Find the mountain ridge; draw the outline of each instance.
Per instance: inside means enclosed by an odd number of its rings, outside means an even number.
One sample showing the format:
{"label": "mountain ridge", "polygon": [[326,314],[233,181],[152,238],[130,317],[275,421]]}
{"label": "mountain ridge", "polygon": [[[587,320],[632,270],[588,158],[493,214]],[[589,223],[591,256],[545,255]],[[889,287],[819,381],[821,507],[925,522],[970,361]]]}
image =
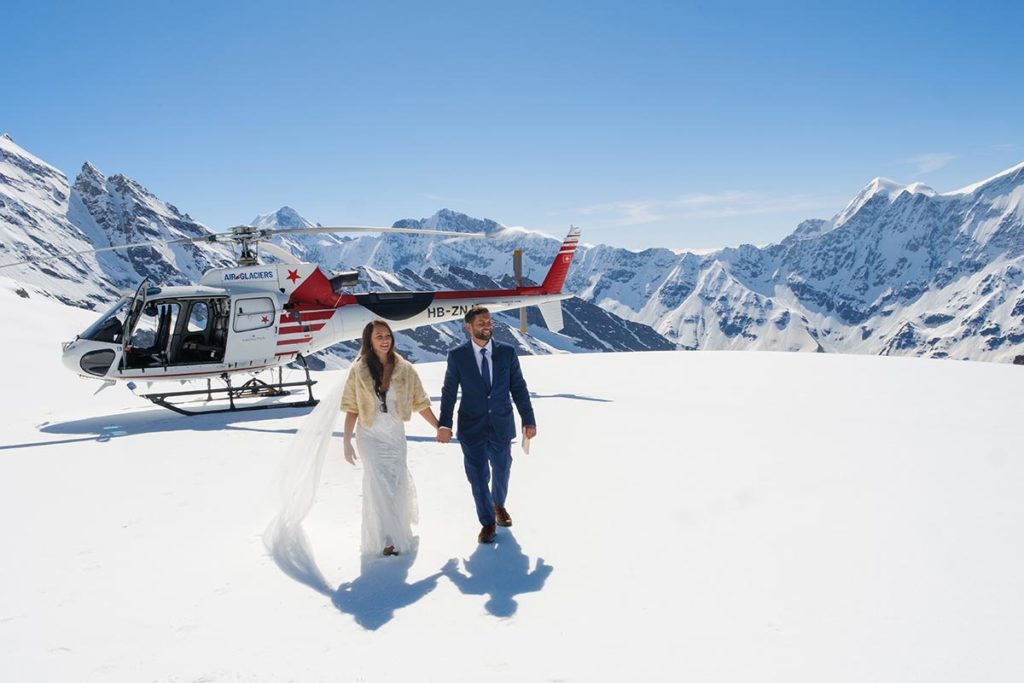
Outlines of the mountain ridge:
{"label": "mountain ridge", "polygon": [[[646,326],[673,345],[686,349],[761,349],[893,354],[1009,361],[1024,350],[1024,297],[1020,297],[1024,255],[1024,163],[960,190],[941,194],[920,183],[902,184],[881,178],[872,179],[836,217],[803,221],[781,241],[761,247],[742,245],[700,254],[657,248],[634,252],[605,245],[581,243],[566,283],[599,326],[597,308],[624,322]],[[512,273],[512,250],[524,249],[524,277],[540,281],[562,241],[558,238],[445,209],[427,218],[397,220],[393,226],[478,231],[491,235],[485,242],[422,235],[398,236],[281,235],[274,239],[305,259],[335,270],[360,269],[367,289],[459,288],[480,278],[496,282]],[[70,206],[50,201],[51,223],[85,243],[102,237],[117,242],[210,232],[129,178],[117,175],[106,178],[87,161],[71,189],[62,175],[26,152],[20,174],[35,183],[33,196],[37,210],[54,187]],[[114,287],[135,278],[191,282],[204,268],[232,261],[226,250],[210,256],[193,247],[177,254],[143,247],[143,253],[102,259],[98,266],[107,279],[92,283],[92,299],[108,296]],[[286,221],[297,227],[317,225],[289,206],[257,217],[255,222]],[[519,339],[522,352],[538,352],[540,341]],[[598,342],[577,339],[562,346],[567,351]],[[420,350],[432,358],[439,347],[436,338]],[[12,195],[11,183],[0,182],[0,196]],[[58,277],[81,277],[81,267],[72,269]],[[31,246],[23,241],[14,254],[26,254]],[[627,326],[620,324],[616,336],[628,338]],[[454,327],[443,335],[456,339],[462,332]],[[1,149],[16,147],[8,135]],[[79,198],[86,215],[75,211]],[[12,226],[29,232],[24,222]]]}
{"label": "mountain ridge", "polygon": [[[30,225],[9,212],[2,228],[20,248],[11,249],[0,239],[4,262],[38,255],[40,244],[51,254],[144,242],[148,245],[29,264],[7,271],[41,295],[86,308],[95,308],[115,300],[120,290],[134,290],[143,279],[168,286],[195,283],[207,269],[233,265],[236,259],[227,245],[163,244],[166,240],[201,237],[212,234],[208,228],[149,192],[142,184],[122,174],[106,175],[88,160],[71,185],[60,171],[20,150],[9,138],[5,139],[2,160],[13,170],[0,179],[0,203],[7,196],[12,207],[19,191],[15,178],[22,179],[37,215]],[[515,286],[462,266],[473,264],[443,261],[443,267],[422,271],[418,249],[430,244],[406,235],[384,239],[366,235],[351,237],[334,234],[284,234],[276,235],[273,240],[301,258],[335,271],[356,268],[362,272],[362,284],[355,291],[393,291],[397,289],[490,289]],[[509,325],[500,327],[497,336],[524,353],[551,353],[590,350],[669,350],[675,346],[648,328],[621,319],[585,301],[578,300],[569,305],[569,334],[548,332],[539,316],[533,314],[530,334],[518,332],[518,316],[498,315]],[[438,360],[465,337],[460,325],[453,323],[398,333],[400,347],[412,360]],[[505,229],[494,221],[476,219],[444,209],[423,223],[494,233]],[[316,227],[289,206],[255,217],[257,227]],[[324,367],[350,359],[356,350],[352,343],[335,346],[313,359],[313,366]],[[591,327],[602,330],[600,337],[588,331]],[[87,291],[88,297],[72,296]]]}

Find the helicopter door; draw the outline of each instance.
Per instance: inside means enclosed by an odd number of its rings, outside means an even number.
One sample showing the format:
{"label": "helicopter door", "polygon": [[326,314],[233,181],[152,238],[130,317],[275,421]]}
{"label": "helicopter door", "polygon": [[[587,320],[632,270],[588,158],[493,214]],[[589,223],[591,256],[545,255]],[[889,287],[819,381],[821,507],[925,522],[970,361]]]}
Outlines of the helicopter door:
{"label": "helicopter door", "polygon": [[173,363],[172,351],[175,347],[176,330],[180,316],[181,305],[179,301],[171,299],[147,299],[142,312],[132,330],[125,353],[126,367],[131,368],[161,367]]}
{"label": "helicopter door", "polygon": [[140,284],[131,300],[124,326],[124,337],[123,346],[127,346],[132,331],[140,316],[145,303],[147,286],[149,282],[148,278],[144,278]]}
{"label": "helicopter door", "polygon": [[122,369],[128,365],[127,358],[131,344],[134,329],[138,322],[142,314],[146,299],[146,294],[149,282],[149,278],[144,278],[137,289],[128,306],[123,329],[121,363]]}
{"label": "helicopter door", "polygon": [[277,308],[275,300],[269,296],[239,298],[234,300],[231,319],[231,332],[228,342],[225,360],[230,363],[244,364],[248,362],[261,365],[274,357],[277,338]]}
{"label": "helicopter door", "polygon": [[171,363],[184,365],[188,364],[222,362],[226,344],[230,303],[228,298],[197,299],[184,302],[188,307],[188,314],[184,320],[175,353]]}

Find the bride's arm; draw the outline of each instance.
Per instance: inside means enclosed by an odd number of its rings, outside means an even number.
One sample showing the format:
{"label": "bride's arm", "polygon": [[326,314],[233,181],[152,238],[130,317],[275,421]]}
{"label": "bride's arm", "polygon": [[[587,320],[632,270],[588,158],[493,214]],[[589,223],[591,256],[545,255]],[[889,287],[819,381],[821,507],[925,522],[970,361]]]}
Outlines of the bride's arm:
{"label": "bride's arm", "polygon": [[431,407],[428,407],[418,412],[433,428],[437,429],[439,425],[438,420],[433,411]]}
{"label": "bride's arm", "polygon": [[412,406],[435,430],[438,428],[439,422],[432,409],[429,396],[423,387],[422,382],[418,374],[412,370],[410,379],[413,383],[412,388],[413,397]]}
{"label": "bride's arm", "polygon": [[346,461],[354,465],[356,458],[356,454],[352,444],[352,437],[358,414],[353,412],[346,412],[344,428],[344,456]]}

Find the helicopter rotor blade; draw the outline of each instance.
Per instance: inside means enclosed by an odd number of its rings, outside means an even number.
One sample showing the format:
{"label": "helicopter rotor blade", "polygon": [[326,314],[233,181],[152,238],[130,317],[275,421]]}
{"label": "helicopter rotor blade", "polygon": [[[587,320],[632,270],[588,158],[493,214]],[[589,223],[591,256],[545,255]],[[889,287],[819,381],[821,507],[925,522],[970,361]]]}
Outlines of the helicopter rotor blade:
{"label": "helicopter rotor blade", "polygon": [[1,269],[38,262],[43,262],[76,256],[147,246],[180,244],[191,242],[216,242],[215,234],[198,238],[178,238],[171,240],[153,240],[145,242],[132,243],[107,247],[65,252],[41,256],[32,257],[9,263],[0,264]]}
{"label": "helicopter rotor blade", "polygon": [[[170,240],[155,240],[93,249],[73,251],[34,257],[0,265],[0,270],[11,267],[95,253],[158,245],[167,245],[191,243],[228,243],[241,244],[258,243],[274,235],[284,234],[349,233],[368,233],[423,234],[459,237],[489,238],[493,236],[482,232],[462,232],[427,229],[383,227],[371,226],[330,226],[310,228],[286,228],[264,229],[253,226],[234,226],[229,232],[215,233],[193,238],[178,238]],[[286,252],[282,249],[278,252],[266,249],[283,260]],[[294,256],[288,255],[293,259],[290,263],[297,263]]]}
{"label": "helicopter rotor blade", "polygon": [[262,231],[265,235],[288,234],[344,233],[371,233],[420,234],[439,235],[453,237],[477,237],[486,238],[491,236],[483,232],[463,232],[428,229],[383,227],[369,226],[324,226],[309,228],[288,228],[270,229]]}
{"label": "helicopter rotor blade", "polygon": [[290,252],[283,248],[271,242],[267,241],[260,243],[259,248],[277,257],[285,263],[294,265],[302,262]]}

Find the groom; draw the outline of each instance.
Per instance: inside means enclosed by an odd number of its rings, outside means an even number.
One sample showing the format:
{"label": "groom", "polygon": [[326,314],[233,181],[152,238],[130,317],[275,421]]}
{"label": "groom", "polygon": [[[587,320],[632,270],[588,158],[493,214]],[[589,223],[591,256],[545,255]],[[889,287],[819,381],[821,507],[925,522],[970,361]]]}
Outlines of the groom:
{"label": "groom", "polygon": [[489,310],[477,305],[465,314],[465,327],[472,341],[449,351],[443,387],[437,440],[447,444],[452,438],[452,421],[458,387],[463,388],[458,417],[458,434],[464,457],[464,466],[475,500],[478,518],[482,526],[477,538],[480,543],[492,543],[496,534],[496,525],[511,526],[512,521],[505,507],[512,459],[511,442],[515,435],[515,425],[512,410],[513,399],[523,424],[524,437],[531,438],[536,434],[535,420],[527,386],[522,374],[518,358],[513,347],[492,340],[493,324]]}

